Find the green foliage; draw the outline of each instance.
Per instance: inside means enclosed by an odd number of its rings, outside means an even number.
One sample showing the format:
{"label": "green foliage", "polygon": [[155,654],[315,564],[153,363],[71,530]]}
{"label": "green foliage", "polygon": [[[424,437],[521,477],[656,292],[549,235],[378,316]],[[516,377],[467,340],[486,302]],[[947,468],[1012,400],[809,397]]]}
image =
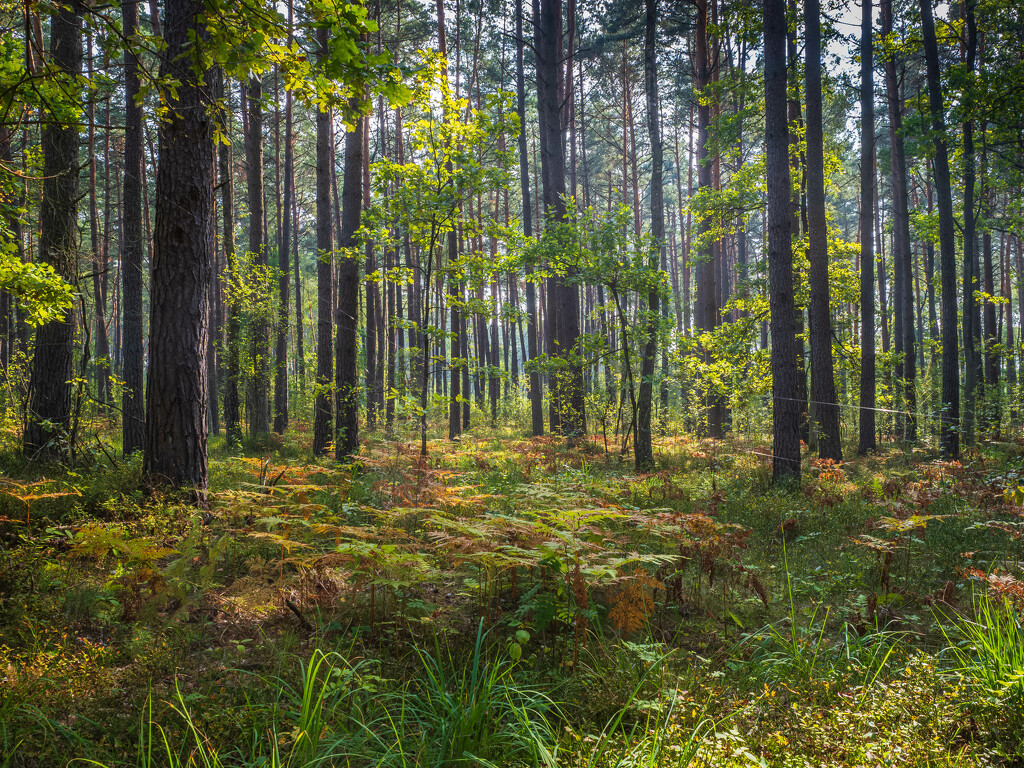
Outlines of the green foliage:
{"label": "green foliage", "polygon": [[1021,759],[1024,755],[1024,632],[1019,612],[1008,598],[974,595],[974,619],[966,617],[940,618],[942,631],[957,662],[956,672],[967,677],[977,690],[980,715],[990,722],[1007,757]]}

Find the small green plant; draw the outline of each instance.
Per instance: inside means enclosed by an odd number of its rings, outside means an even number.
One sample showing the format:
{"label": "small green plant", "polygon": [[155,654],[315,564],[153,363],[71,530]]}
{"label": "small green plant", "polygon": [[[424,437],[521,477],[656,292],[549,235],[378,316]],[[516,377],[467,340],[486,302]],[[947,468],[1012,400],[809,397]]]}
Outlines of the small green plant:
{"label": "small green plant", "polygon": [[985,595],[973,599],[974,619],[940,617],[939,624],[957,663],[954,671],[965,676],[977,687],[982,715],[1000,740],[1001,749],[1015,758],[1024,758],[1024,627],[1019,613],[1009,600]]}
{"label": "small green plant", "polygon": [[480,621],[472,658],[468,664],[457,663],[449,648],[442,649],[439,641],[435,641],[434,654],[416,648],[422,671],[422,679],[385,698],[384,730],[374,736],[378,744],[387,747],[385,753],[375,761],[375,765],[427,765],[445,768],[479,765],[502,765],[517,760],[526,760],[531,766],[555,766],[554,733],[547,714],[555,709],[555,703],[544,693],[521,683],[513,674],[516,664],[511,658],[492,661],[485,659],[486,634]]}

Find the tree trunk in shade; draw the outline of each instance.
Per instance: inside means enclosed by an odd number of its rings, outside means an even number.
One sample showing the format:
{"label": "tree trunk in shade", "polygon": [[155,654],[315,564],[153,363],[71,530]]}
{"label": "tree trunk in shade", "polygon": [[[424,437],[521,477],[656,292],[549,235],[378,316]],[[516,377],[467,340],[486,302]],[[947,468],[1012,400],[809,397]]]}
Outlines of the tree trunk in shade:
{"label": "tree trunk in shade", "polygon": [[786,39],[786,17],[784,0],[764,0],[765,78],[765,123],[766,171],[768,186],[768,253],[773,409],[773,482],[800,478],[800,440],[799,429],[800,403],[798,397],[795,339],[795,303],[793,287],[790,200],[789,146],[787,106]]}
{"label": "tree trunk in shade", "polygon": [[358,449],[359,441],[358,419],[360,390],[357,366],[357,349],[359,306],[359,261],[355,258],[356,234],[360,225],[363,195],[362,188],[363,164],[363,134],[366,129],[367,118],[358,117],[352,129],[345,131],[345,162],[341,196],[342,207],[339,249],[352,249],[341,253],[338,270],[338,292],[336,308],[336,422],[335,449],[336,457],[340,460],[352,454]]}
{"label": "tree trunk in shade", "polygon": [[[332,442],[331,433],[333,426],[333,400],[331,392],[334,377],[333,362],[333,257],[334,243],[332,225],[332,194],[331,183],[334,155],[331,134],[331,112],[321,107],[316,114],[316,229],[317,251],[317,362],[315,388],[313,456],[322,456]],[[317,40],[320,56],[327,56],[328,32],[323,28],[317,31]]]}
{"label": "tree trunk in shade", "polygon": [[[73,308],[37,328],[32,364],[23,448],[30,455],[58,456],[69,447],[64,444],[71,426],[72,380],[74,376],[74,342],[75,312]],[[77,122],[63,125],[55,115],[47,115],[47,122],[42,128],[43,192],[40,216],[40,261],[49,265],[66,281],[77,285],[78,224],[77,217],[79,178],[79,135]],[[63,87],[73,87],[68,79],[80,76],[82,65],[81,6],[74,0],[69,6],[58,7],[51,17],[50,63],[59,74]]]}
{"label": "tree trunk in shade", "polygon": [[[651,234],[653,242],[649,265],[653,271],[661,266],[665,227],[664,223],[663,152],[659,120],[657,53],[657,34],[658,0],[645,0],[645,15],[644,75],[646,95],[648,131],[652,151],[651,194]],[[647,299],[647,315],[638,394],[637,427],[635,449],[635,463],[638,469],[647,469],[653,465],[652,426],[653,378],[657,351],[659,308],[660,298],[657,285],[649,293]]]}
{"label": "tree trunk in shade", "polygon": [[[124,386],[122,398],[122,447],[125,456],[143,449],[145,444],[143,310],[142,304],[145,242],[143,229],[142,200],[144,181],[142,108],[135,103],[140,87],[139,62],[129,45],[124,54],[125,78],[125,167],[123,185],[121,289],[121,355]],[[138,32],[139,16],[138,4],[133,0],[122,0],[125,38],[130,40]]]}
{"label": "tree trunk in shade", "polygon": [[842,461],[839,409],[835,385],[832,349],[832,327],[828,268],[826,204],[825,200],[820,49],[819,0],[805,0],[806,53],[805,57],[806,97],[806,143],[807,195],[810,274],[809,278],[810,292],[811,399],[815,404],[816,423],[819,457]]}
{"label": "tree trunk in shade", "polygon": [[940,405],[940,438],[943,455],[949,459],[959,458],[960,408],[957,326],[957,310],[955,225],[953,213],[948,150],[945,133],[944,105],[939,70],[938,50],[932,13],[931,0],[919,0],[920,7],[933,137],[936,151],[934,165],[936,201],[939,215],[940,263],[942,286],[941,314],[942,336],[942,399]]}
{"label": "tree trunk in shade", "polygon": [[863,455],[876,450],[875,418],[876,363],[874,270],[873,225],[874,175],[874,134],[872,22],[872,0],[862,0],[861,69],[861,125],[860,212],[859,221],[861,264],[860,287],[861,353],[860,392],[860,408],[858,454]]}
{"label": "tree trunk in shade", "polygon": [[207,37],[200,0],[166,0],[164,18],[166,49],[160,76],[178,80],[176,99],[167,94],[168,116],[160,128],[151,291],[150,360],[147,388],[147,438],[144,467],[150,477],[178,487],[192,487],[201,501],[205,501],[208,475],[207,438],[207,361],[211,289],[213,282],[215,237],[214,194],[214,126],[208,88],[195,71],[195,41]]}

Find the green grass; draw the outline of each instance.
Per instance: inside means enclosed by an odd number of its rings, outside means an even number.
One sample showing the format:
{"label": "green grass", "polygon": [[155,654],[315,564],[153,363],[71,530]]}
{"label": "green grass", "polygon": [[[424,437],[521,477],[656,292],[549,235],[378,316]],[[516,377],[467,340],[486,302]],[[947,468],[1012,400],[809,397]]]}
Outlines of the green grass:
{"label": "green grass", "polygon": [[11,444],[0,536],[0,768],[63,767],[78,758],[111,767],[436,766],[876,766],[887,754],[903,766],[1010,764],[1020,756],[1024,640],[1015,608],[983,596],[964,569],[1019,577],[1024,550],[1017,513],[991,489],[1012,488],[1021,463],[1010,447],[967,456],[962,470],[897,451],[807,473],[803,489],[772,490],[752,440],[708,444],[684,438],[665,443],[656,473],[639,475],[613,450],[568,450],[555,439],[529,440],[514,430],[478,428],[456,445],[437,440],[425,465],[400,442],[371,438],[357,467],[306,460],[301,439],[213,450],[211,515],[201,516],[180,499],[143,488],[138,460],[112,465],[100,451],[75,471],[18,462]]}

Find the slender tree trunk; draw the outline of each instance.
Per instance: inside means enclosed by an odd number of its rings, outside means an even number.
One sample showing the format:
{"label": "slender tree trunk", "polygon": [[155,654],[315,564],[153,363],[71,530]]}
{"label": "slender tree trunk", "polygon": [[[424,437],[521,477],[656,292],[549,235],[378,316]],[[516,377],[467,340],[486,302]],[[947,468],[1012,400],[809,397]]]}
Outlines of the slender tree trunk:
{"label": "slender tree trunk", "polygon": [[[709,15],[709,0],[696,0],[695,56],[694,60],[696,87],[705,96],[700,99],[697,108],[697,158],[698,186],[700,190],[712,189],[713,160],[710,156],[710,106],[707,100],[707,92],[712,79],[712,64],[708,37]],[[706,248],[698,257],[696,267],[697,294],[695,320],[696,329],[704,333],[712,333],[717,326],[719,310],[717,299],[718,293],[714,255],[715,249],[707,244],[712,224],[710,216],[704,215],[698,223],[698,236]],[[706,417],[706,435],[715,438],[723,437],[722,421],[723,417],[719,394],[709,385],[703,395]],[[704,363],[710,363],[710,352],[704,351]]]}
{"label": "slender tree trunk", "polygon": [[960,409],[957,328],[956,330],[957,303],[955,255],[955,227],[953,213],[948,152],[946,140],[943,97],[939,71],[938,50],[932,13],[931,0],[919,0],[921,15],[933,136],[936,152],[934,161],[936,198],[939,216],[940,261],[942,285],[941,323],[942,327],[942,376],[941,427],[940,432],[942,452],[947,459],[955,459],[959,457]]}
{"label": "slender tree trunk", "polygon": [[[241,415],[239,390],[241,375],[240,365],[241,317],[238,297],[229,294],[226,330],[226,351],[224,393],[224,417],[227,445],[237,445],[241,438]],[[233,155],[231,141],[218,145],[219,176],[221,183],[222,234],[226,274],[229,286],[240,274],[235,240]],[[223,74],[218,74],[218,95],[220,99],[228,101]],[[224,111],[223,117],[230,137],[230,122],[231,110],[229,104]]]}
{"label": "slender tree trunk", "polygon": [[[269,281],[264,282],[267,276],[268,256],[265,238],[265,222],[263,156],[263,87],[260,75],[250,76],[247,86],[247,111],[246,150],[249,221],[249,253],[253,268],[252,278],[263,290],[270,291]],[[262,300],[255,309],[251,330],[251,350],[253,374],[249,389],[249,431],[253,436],[270,432],[269,403],[269,368],[268,364],[269,344],[268,321]]]}
{"label": "slender tree trunk", "polygon": [[[294,192],[294,167],[292,97],[291,90],[287,90],[285,96],[284,172],[280,239],[278,249],[279,295],[275,356],[274,416],[273,431],[283,435],[289,420],[288,361],[288,340],[291,278],[290,271],[290,249],[292,236],[292,208]],[[289,18],[293,14],[289,6]]]}
{"label": "slender tree trunk", "polygon": [[[359,306],[359,262],[352,256],[352,252],[347,252],[339,261],[336,324],[337,328],[336,343],[336,458],[340,460],[355,453],[359,446],[359,384],[357,364],[357,349]],[[346,131],[345,162],[341,201],[342,209],[341,236],[338,245],[339,249],[354,249],[357,245],[356,234],[360,225],[363,195],[362,186],[364,155],[363,137],[368,118],[358,118],[353,129]]]}
{"label": "slender tree trunk", "polygon": [[[658,0],[645,0],[644,69],[648,130],[652,150],[651,193],[651,231],[652,243],[648,267],[654,272],[660,268],[664,246],[664,227],[663,151],[659,119],[657,49]],[[654,465],[651,430],[654,370],[657,352],[660,282],[649,291],[644,326],[645,338],[641,363],[641,377],[639,389],[635,454],[635,464],[638,469],[647,469]]]}
{"label": "slender tree trunk", "polygon": [[[333,274],[334,246],[331,209],[332,205],[331,181],[334,158],[331,125],[332,116],[329,110],[320,107],[316,117],[316,211],[317,265],[317,362],[314,416],[314,434],[312,448],[314,456],[323,456],[332,440],[333,400],[331,390],[333,379]],[[318,54],[322,57],[327,56],[328,32],[325,27],[317,31]]]}
{"label": "slender tree trunk", "polygon": [[[906,415],[902,420],[901,436],[911,442],[916,441],[916,358],[914,324],[913,259],[909,223],[908,178],[902,126],[903,107],[894,52],[885,58],[885,72],[889,125],[892,179],[893,217],[893,261],[897,288],[896,307],[897,319],[902,319],[896,326],[902,326],[902,356],[897,365],[897,376],[901,381]],[[893,32],[892,0],[880,0],[882,34],[888,38]]]}
{"label": "slender tree trunk", "polygon": [[165,48],[160,77],[173,78],[179,83],[175,97],[167,96],[168,117],[161,123],[156,191],[147,400],[147,440],[143,467],[149,476],[177,487],[192,487],[201,501],[205,501],[208,473],[207,438],[207,355],[215,241],[214,188],[214,125],[208,89],[195,71],[198,64],[196,50],[207,35],[202,3],[197,0],[165,0]]}
{"label": "slender tree trunk", "polygon": [[876,359],[875,350],[875,320],[873,228],[874,168],[874,133],[872,15],[871,0],[862,0],[861,62],[861,132],[860,209],[859,224],[861,263],[860,286],[861,348],[860,397],[860,415],[858,453],[864,455],[876,449],[875,420]]}

